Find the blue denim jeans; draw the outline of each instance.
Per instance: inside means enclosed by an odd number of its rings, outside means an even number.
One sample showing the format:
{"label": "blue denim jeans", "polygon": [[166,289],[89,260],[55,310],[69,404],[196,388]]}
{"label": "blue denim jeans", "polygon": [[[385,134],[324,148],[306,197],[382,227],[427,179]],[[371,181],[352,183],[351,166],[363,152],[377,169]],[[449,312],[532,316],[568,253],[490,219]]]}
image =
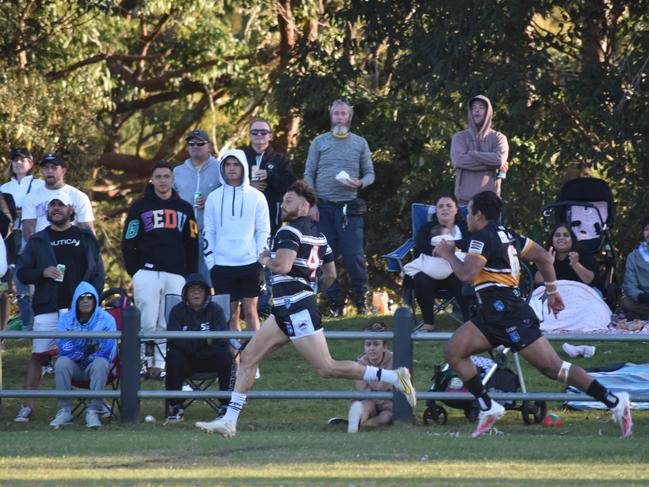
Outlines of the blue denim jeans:
{"label": "blue denim jeans", "polygon": [[[342,207],[329,204],[323,204],[318,206],[320,214],[319,229],[325,236],[336,258],[342,255],[345,268],[350,278],[356,302],[363,298],[368,290],[368,275],[364,250],[364,221],[362,216],[343,215]],[[326,292],[330,306],[343,306],[341,287],[337,279]]]}

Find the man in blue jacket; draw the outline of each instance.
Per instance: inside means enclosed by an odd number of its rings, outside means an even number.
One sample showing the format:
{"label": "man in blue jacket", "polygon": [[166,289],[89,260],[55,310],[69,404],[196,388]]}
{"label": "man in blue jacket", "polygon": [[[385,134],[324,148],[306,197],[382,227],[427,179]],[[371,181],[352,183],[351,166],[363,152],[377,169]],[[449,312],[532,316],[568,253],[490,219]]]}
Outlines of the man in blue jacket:
{"label": "man in blue jacket", "polygon": [[[117,354],[117,339],[81,338],[57,338],[59,357],[55,364],[55,378],[56,390],[70,390],[72,381],[89,381],[91,391],[104,391],[111,366]],[[107,312],[98,306],[98,294],[92,285],[83,280],[76,288],[72,302],[71,310],[61,317],[57,325],[57,332],[116,332],[115,319]],[[57,428],[73,422],[71,398],[59,399],[59,411],[49,425]],[[102,426],[99,416],[102,406],[102,399],[90,399],[85,419],[88,428],[96,428]]]}

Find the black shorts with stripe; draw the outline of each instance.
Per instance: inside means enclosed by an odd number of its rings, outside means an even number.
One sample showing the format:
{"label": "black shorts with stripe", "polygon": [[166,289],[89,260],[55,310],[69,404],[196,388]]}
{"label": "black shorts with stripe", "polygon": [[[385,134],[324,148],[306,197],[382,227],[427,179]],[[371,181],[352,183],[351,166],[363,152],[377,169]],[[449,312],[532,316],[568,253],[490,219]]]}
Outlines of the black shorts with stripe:
{"label": "black shorts with stripe", "polygon": [[492,347],[503,345],[515,351],[519,351],[528,346],[542,336],[539,320],[531,307],[524,301],[519,298],[503,298],[483,300],[476,314],[471,320],[485,336],[489,341]]}
{"label": "black shorts with stripe", "polygon": [[316,301],[314,296],[302,300],[297,304],[288,308],[284,306],[273,306],[272,313],[280,329],[291,339],[297,339],[306,336],[312,335],[322,329],[322,323],[321,318]]}

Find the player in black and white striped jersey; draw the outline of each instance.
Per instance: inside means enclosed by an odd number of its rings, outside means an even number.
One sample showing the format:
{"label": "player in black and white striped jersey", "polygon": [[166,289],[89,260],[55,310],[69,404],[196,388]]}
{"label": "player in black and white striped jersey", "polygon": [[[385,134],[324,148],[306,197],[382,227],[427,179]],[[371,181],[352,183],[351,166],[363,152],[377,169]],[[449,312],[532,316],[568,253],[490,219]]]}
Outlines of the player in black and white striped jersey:
{"label": "player in black and white striped jersey", "polygon": [[236,382],[229,406],[225,415],[210,422],[197,422],[196,426],[206,431],[219,433],[225,437],[235,436],[238,416],[245,403],[247,392],[251,389],[255,379],[255,372],[261,361],[274,350],[291,341],[306,361],[314,367],[322,378],[345,378],[355,380],[378,381],[389,383],[404,394],[413,408],[416,404],[415,390],[412,384],[409,370],[404,367],[394,370],[362,365],[352,361],[336,361],[331,356],[323,333],[320,315],[317,308],[316,295],[313,286],[322,268],[322,276],[318,282],[318,291],[324,291],[335,280],[336,274],[333,254],[323,234],[318,231],[315,223],[307,216],[311,207],[317,203],[315,192],[302,179],[292,184],[284,196],[281,207],[282,217],[288,224],[279,229],[273,241],[272,250],[265,250],[259,257],[259,262],[272,271],[273,303],[272,313],[242,352]]}

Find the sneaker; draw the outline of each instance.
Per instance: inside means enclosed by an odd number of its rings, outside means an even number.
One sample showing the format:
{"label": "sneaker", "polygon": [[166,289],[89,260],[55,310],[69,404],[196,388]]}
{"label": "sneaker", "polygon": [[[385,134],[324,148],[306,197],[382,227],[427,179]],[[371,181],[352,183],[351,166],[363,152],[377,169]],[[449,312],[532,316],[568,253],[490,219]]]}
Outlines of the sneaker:
{"label": "sneaker", "polygon": [[614,394],[618,397],[618,403],[612,410],[612,418],[615,423],[619,425],[622,438],[628,438],[632,436],[632,420],[630,402],[629,396],[627,392],[619,392]]}
{"label": "sneaker", "polygon": [[412,383],[410,371],[405,367],[400,367],[396,372],[399,380],[397,384],[395,385],[396,389],[403,393],[405,395],[408,402],[413,409],[416,407],[416,391]]}
{"label": "sneaker", "polygon": [[357,433],[359,429],[361,419],[362,409],[362,402],[358,401],[354,401],[349,409],[348,418],[348,433]]}
{"label": "sneaker", "polygon": [[54,419],[50,422],[50,426],[58,429],[59,428],[64,425],[72,424],[74,419],[71,413],[70,409],[62,408],[57,413]]}
{"label": "sneaker", "polygon": [[141,365],[140,374],[140,380],[145,380],[147,379],[149,374],[149,370],[145,362]]}
{"label": "sneaker", "polygon": [[261,377],[260,370],[261,369],[257,368],[255,374],[255,380],[259,380]]}
{"label": "sneaker", "polygon": [[209,433],[217,433],[221,434],[224,438],[233,438],[236,434],[236,425],[227,422],[222,418],[218,418],[214,420],[209,422],[196,422],[195,425],[200,429]]}
{"label": "sneaker", "polygon": [[183,421],[184,417],[184,410],[181,406],[175,405],[177,406],[173,406],[171,413],[167,416],[166,421],[167,422],[178,422]]}
{"label": "sneaker", "polygon": [[502,417],[506,412],[504,407],[497,402],[492,400],[491,407],[485,411],[480,411],[478,418],[478,424],[472,435],[473,438],[477,438],[485,434],[492,428],[496,421]]}
{"label": "sneaker", "polygon": [[98,411],[90,409],[86,410],[85,420],[87,428],[98,428],[102,426],[101,421],[99,417]]}
{"label": "sneaker", "polygon": [[166,375],[166,373],[164,369],[157,367],[153,367],[148,370],[149,375],[149,378],[155,380],[159,380],[161,381],[165,379]]}
{"label": "sneaker", "polygon": [[32,408],[26,405],[22,405],[17,415],[14,419],[14,422],[21,423],[29,422],[32,411]]}
{"label": "sneaker", "polygon": [[42,374],[43,376],[48,375],[54,375],[54,369],[51,364],[43,367],[42,368]]}

